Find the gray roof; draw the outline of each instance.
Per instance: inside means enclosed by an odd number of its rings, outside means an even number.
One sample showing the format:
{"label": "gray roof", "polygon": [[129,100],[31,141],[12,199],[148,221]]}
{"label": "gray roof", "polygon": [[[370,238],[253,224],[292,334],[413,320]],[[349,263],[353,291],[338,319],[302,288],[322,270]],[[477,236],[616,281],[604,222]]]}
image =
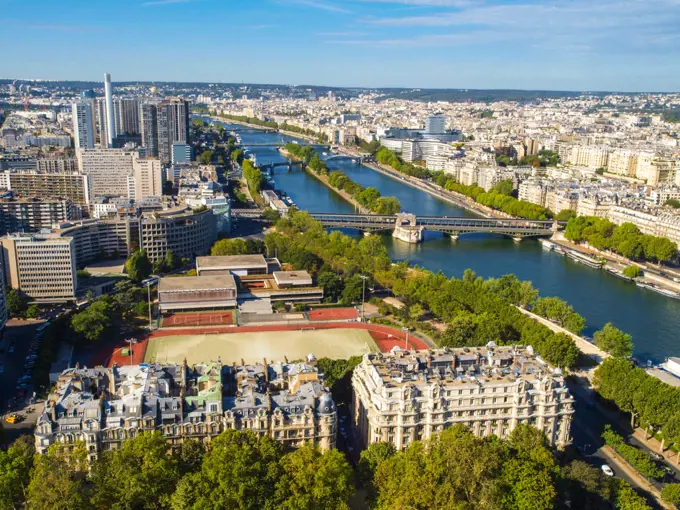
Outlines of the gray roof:
{"label": "gray roof", "polygon": [[212,276],[168,277],[162,278],[159,283],[159,292],[174,292],[226,289],[236,289],[236,284],[233,276],[229,274],[226,275]]}
{"label": "gray roof", "polygon": [[264,256],[260,254],[254,254],[252,255],[211,256],[197,257],[196,259],[197,269],[242,269],[268,267]]}

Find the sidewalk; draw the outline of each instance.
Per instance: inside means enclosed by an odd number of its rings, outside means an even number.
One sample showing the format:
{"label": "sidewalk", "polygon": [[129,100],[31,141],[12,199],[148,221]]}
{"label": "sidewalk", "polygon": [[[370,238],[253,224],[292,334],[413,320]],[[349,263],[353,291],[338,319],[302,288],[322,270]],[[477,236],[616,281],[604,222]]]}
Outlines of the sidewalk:
{"label": "sidewalk", "polygon": [[638,427],[634,430],[633,435],[635,438],[646,446],[651,450],[663,456],[668,463],[677,470],[680,470],[680,456],[673,451],[667,448],[668,444],[664,444],[665,451],[661,452],[661,444],[659,440],[652,436],[651,438],[647,439],[647,431]]}

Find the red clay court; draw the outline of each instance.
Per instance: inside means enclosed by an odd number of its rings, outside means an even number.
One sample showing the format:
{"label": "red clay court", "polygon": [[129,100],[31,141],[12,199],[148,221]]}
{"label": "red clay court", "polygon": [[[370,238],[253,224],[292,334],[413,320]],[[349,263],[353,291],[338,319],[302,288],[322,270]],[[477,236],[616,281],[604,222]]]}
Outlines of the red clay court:
{"label": "red clay court", "polygon": [[224,311],[222,312],[207,312],[170,314],[163,316],[161,327],[195,327],[218,326],[229,326],[234,325],[234,312],[230,311]]}
{"label": "red clay court", "polygon": [[322,322],[327,321],[341,321],[356,320],[359,316],[356,309],[352,307],[346,308],[324,308],[311,310],[307,312],[308,319],[311,321],[318,321]]}

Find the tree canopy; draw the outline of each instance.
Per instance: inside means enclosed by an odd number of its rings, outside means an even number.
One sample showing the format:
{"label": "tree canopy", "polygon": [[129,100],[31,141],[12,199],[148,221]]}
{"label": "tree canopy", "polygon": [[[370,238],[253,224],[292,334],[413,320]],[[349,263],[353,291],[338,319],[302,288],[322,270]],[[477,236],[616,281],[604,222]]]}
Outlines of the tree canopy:
{"label": "tree canopy", "polygon": [[141,250],[133,253],[131,257],[126,261],[125,268],[130,279],[137,283],[138,283],[150,276],[152,269],[152,265],[147,256],[145,250]]}
{"label": "tree canopy", "polygon": [[633,349],[633,344],[631,335],[625,333],[616,328],[610,323],[606,323],[605,326],[594,334],[594,340],[596,345],[601,349],[615,357],[626,358],[632,355]]}

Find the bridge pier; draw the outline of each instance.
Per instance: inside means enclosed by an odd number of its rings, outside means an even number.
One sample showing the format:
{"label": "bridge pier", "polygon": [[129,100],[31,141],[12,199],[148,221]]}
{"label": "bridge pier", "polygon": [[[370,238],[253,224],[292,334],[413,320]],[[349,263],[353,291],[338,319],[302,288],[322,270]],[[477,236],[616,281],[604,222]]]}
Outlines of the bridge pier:
{"label": "bridge pier", "polygon": [[520,243],[525,238],[521,237],[515,236],[512,238],[515,243]]}
{"label": "bridge pier", "polygon": [[450,239],[452,242],[456,242],[459,238],[459,235],[454,233],[453,234],[449,234]]}

